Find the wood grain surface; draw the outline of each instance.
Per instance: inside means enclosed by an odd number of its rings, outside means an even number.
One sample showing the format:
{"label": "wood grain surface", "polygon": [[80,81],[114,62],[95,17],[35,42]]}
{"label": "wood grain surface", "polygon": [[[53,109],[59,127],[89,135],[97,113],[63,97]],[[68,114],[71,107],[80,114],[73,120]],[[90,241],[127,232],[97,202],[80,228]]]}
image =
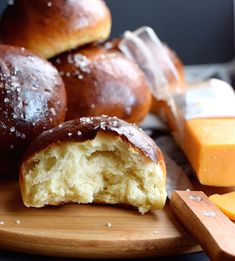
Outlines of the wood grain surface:
{"label": "wood grain surface", "polygon": [[[135,209],[129,209],[116,206],[94,205],[83,205],[71,204],[58,207],[48,207],[41,209],[26,208],[21,201],[20,194],[17,182],[5,183],[0,185],[0,218],[4,223],[0,228],[0,246],[7,249],[27,252],[41,254],[61,256],[84,257],[128,257],[158,255],[173,253],[189,252],[199,250],[199,248],[195,242],[175,218],[168,205],[162,210],[143,215],[139,214]],[[111,226],[107,226],[110,222]]]}
{"label": "wood grain surface", "polygon": [[137,210],[125,208],[118,206],[96,205],[92,204],[86,205],[70,204],[58,207],[48,207],[39,209],[27,208],[22,203],[19,189],[17,181],[13,182],[0,182],[0,247],[9,250],[46,255],[89,258],[112,258],[154,256],[183,253],[200,251],[200,247],[175,217],[168,203],[163,210],[156,211],[143,215],[139,214]]}

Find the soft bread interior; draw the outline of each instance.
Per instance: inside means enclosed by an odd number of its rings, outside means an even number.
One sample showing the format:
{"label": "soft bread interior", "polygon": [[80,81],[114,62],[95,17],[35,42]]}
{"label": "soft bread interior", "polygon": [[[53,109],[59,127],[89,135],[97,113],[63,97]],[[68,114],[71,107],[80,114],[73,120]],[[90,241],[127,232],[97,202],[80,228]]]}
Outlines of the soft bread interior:
{"label": "soft bread interior", "polygon": [[95,139],[82,142],[65,142],[56,144],[36,154],[23,164],[21,170],[21,190],[24,204],[29,207],[41,207],[48,204],[53,205],[57,205],[66,202],[89,203],[93,202],[100,203],[132,205],[138,208],[141,213],[145,213],[151,209],[163,208],[166,199],[165,184],[165,174],[160,165],[155,163],[150,159],[142,154],[136,149],[132,147],[129,143],[114,135],[98,133]]}

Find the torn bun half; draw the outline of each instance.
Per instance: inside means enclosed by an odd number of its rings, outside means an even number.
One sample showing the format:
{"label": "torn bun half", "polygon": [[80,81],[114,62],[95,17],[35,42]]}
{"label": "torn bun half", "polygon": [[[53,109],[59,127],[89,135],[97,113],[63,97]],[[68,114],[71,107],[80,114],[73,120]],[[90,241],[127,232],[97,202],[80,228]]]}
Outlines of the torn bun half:
{"label": "torn bun half", "polygon": [[161,208],[165,205],[166,195],[165,181],[166,179],[166,169],[162,153],[153,140],[145,133],[134,125],[128,123],[115,117],[100,116],[102,117],[86,117],[79,119],[66,122],[53,129],[42,133],[30,146],[25,154],[21,165],[20,174],[20,184],[23,201],[27,207],[42,207],[46,205],[58,205],[69,202],[84,203],[97,203],[118,204],[136,207],[142,213],[152,210]]}

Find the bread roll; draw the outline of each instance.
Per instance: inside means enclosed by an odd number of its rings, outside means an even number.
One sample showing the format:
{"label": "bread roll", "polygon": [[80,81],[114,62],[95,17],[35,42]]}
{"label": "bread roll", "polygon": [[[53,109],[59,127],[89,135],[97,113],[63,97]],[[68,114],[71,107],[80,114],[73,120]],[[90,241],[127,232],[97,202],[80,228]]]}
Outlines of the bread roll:
{"label": "bread roll", "polygon": [[151,93],[148,87],[144,74],[136,64],[128,59],[117,50],[110,50],[100,46],[86,46],[86,47],[68,52],[58,56],[52,60],[53,64],[57,67],[65,83],[68,100],[68,110],[65,118],[69,120],[85,116],[98,116],[104,114],[111,116],[116,116],[129,122],[138,123],[142,121],[150,109],[151,103]]}
{"label": "bread roll", "polygon": [[[182,62],[176,53],[170,48],[166,45],[164,45],[164,47],[168,53],[172,62],[173,62],[178,74],[178,78],[176,79],[168,67],[164,68],[164,66],[169,66],[163,61],[161,65],[163,70],[166,74],[169,84],[168,88],[169,88],[171,93],[177,92],[177,88],[179,90],[183,90],[185,87],[185,83],[184,66]],[[177,129],[177,125],[176,120],[169,106],[166,101],[162,100],[158,100],[153,94],[152,96],[152,100],[150,112],[151,112],[155,115],[159,116],[168,126],[173,132]],[[111,51],[115,50],[120,52],[119,45],[121,38],[115,38],[110,41],[105,43],[106,48],[110,50]],[[150,71],[148,76],[149,78],[151,76],[151,72]],[[143,66],[146,70],[144,63],[144,60],[143,62]],[[138,49],[136,53],[135,55],[138,55]]]}
{"label": "bread roll", "polygon": [[41,132],[56,126],[64,120],[66,104],[66,96],[64,84],[57,70],[47,61],[29,52],[22,48],[18,48],[5,45],[0,45],[0,145],[0,177],[7,169],[7,165],[11,166],[18,161],[22,153],[28,144]]}
{"label": "bread roll", "polygon": [[20,186],[24,204],[28,207],[42,207],[46,205],[60,205],[68,202],[85,203],[97,203],[118,204],[132,206],[136,207],[142,213],[163,207],[166,199],[166,191],[165,187],[166,171],[164,160],[161,151],[150,137],[137,127],[115,117],[100,116],[102,117],[86,117],[66,122],[51,130],[44,132],[36,138],[25,153],[21,166],[20,173]]}
{"label": "bread roll", "polygon": [[78,0],[74,1],[62,0],[15,0],[13,5],[9,5],[3,15],[0,26],[1,36],[3,43],[24,47],[46,58],[52,57],[67,50],[89,43],[96,41],[100,41],[108,38],[111,28],[111,15],[109,10],[103,0]]}

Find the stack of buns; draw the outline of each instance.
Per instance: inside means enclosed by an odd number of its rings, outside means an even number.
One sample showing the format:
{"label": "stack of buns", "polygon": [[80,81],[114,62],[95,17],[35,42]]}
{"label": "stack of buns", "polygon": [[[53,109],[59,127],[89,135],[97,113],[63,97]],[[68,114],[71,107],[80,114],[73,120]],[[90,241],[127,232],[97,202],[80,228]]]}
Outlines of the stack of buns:
{"label": "stack of buns", "polygon": [[[103,0],[86,0],[72,1],[56,0],[58,1],[38,0],[31,1],[25,0],[16,0],[13,5],[9,5],[3,15],[1,21],[1,36],[3,43],[24,47],[47,59],[50,58],[54,66],[59,70],[60,74],[64,81],[67,94],[67,109],[66,120],[75,119],[82,116],[98,116],[102,114],[106,114],[110,116],[116,116],[132,123],[138,123],[142,121],[149,111],[151,106],[151,94],[143,73],[140,69],[134,62],[127,59],[120,51],[108,50],[102,42],[109,37],[111,28],[111,13]],[[96,45],[92,47],[88,44]],[[100,43],[101,46],[95,46]]]}
{"label": "stack of buns", "polygon": [[[0,166],[2,171],[7,161],[18,163],[21,158],[20,173],[20,182],[23,201],[26,206],[41,207],[49,204],[56,205],[68,202],[86,203],[91,202],[132,205],[144,213],[152,209],[163,208],[166,198],[165,184],[166,178],[165,164],[161,151],[149,136],[131,123],[140,124],[150,111],[158,112],[162,101],[156,101],[152,96],[144,74],[137,64],[124,56],[118,48],[118,41],[104,42],[109,37],[111,28],[111,13],[103,0],[79,0],[75,1],[53,0],[15,0],[13,4],[7,7],[1,19],[0,26],[1,41],[5,44],[0,46],[0,127],[0,140],[3,145],[0,150],[2,160]],[[182,65],[176,55],[170,51],[179,67],[183,79]]]}

